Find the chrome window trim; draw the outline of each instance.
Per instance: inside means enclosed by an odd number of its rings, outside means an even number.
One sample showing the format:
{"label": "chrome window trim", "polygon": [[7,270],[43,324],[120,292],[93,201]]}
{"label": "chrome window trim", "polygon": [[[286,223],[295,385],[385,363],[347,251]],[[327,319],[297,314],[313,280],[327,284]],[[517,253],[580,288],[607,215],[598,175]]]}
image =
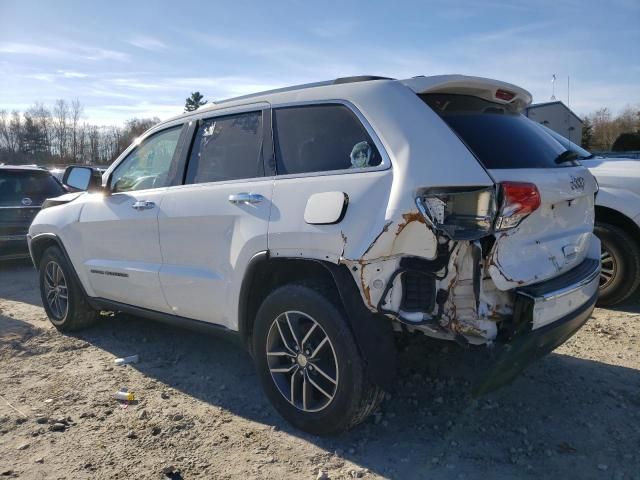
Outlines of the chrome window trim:
{"label": "chrome window trim", "polygon": [[189,119],[192,121],[207,120],[219,117],[228,116],[245,113],[256,112],[261,112],[272,108],[271,103],[263,101],[255,103],[240,105],[201,112]]}
{"label": "chrome window trim", "polygon": [[[341,105],[346,107],[356,116],[371,138],[379,152],[382,160],[380,164],[374,167],[332,170],[313,172],[308,172],[282,175],[278,174],[274,175],[276,179],[282,179],[323,176],[351,174],[359,173],[383,171],[391,168],[392,163],[385,147],[377,133],[370,124],[366,118],[354,104],[349,101],[342,99],[327,99],[323,100],[317,100],[286,102],[271,105],[272,111],[283,108],[302,106],[325,105]],[[274,132],[274,144],[276,139],[276,133],[272,125]]]}
{"label": "chrome window trim", "polygon": [[[181,187],[197,185],[212,185],[260,181],[266,179],[292,179],[297,178],[378,172],[391,169],[392,162],[387,149],[375,130],[359,109],[350,100],[336,99],[311,100],[284,102],[275,104],[267,101],[262,101],[193,113],[187,117],[178,118],[158,125],[152,128],[139,137],[139,141],[135,142],[122,153],[120,158],[115,161],[103,175],[108,180],[112,172],[129,154],[133,149],[151,136],[161,131],[180,125],[185,126],[193,122],[224,116],[268,109],[275,110],[279,108],[320,105],[342,105],[349,109],[359,120],[373,141],[381,156],[381,164],[374,167],[311,172],[281,175],[271,175],[226,181],[187,184],[167,186],[162,188],[175,189]],[[272,132],[275,140],[275,130],[272,121]]]}
{"label": "chrome window trim", "polygon": [[254,177],[243,179],[226,180],[211,182],[187,183],[166,187],[167,191],[175,191],[188,188],[200,187],[213,186],[220,186],[237,184],[252,183],[256,183],[268,181],[269,182],[273,182],[276,177],[272,175],[267,175],[269,176]]}
{"label": "chrome window trim", "polygon": [[[41,204],[34,204],[36,205],[22,206],[0,206],[0,210],[5,209],[39,209],[41,208]],[[51,197],[54,198],[56,197]]]}

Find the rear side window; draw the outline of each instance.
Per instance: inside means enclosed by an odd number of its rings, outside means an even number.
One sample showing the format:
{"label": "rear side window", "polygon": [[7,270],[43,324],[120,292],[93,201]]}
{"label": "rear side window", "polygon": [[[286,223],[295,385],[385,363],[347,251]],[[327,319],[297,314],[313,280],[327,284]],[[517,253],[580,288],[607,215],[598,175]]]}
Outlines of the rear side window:
{"label": "rear side window", "polygon": [[47,172],[35,171],[0,170],[0,206],[40,206],[45,199],[61,195],[66,192],[61,185],[52,175]]}
{"label": "rear side window", "polygon": [[274,110],[274,127],[277,134],[275,143],[277,172],[279,175],[373,167],[381,164],[381,156],[363,125],[352,111],[343,105],[310,105],[312,106],[288,107]]}
{"label": "rear side window", "polygon": [[426,94],[420,96],[456,133],[487,169],[550,168],[564,167],[577,165],[574,161],[555,163],[560,155],[568,149],[544,131],[533,121],[503,105],[472,96],[451,94]]}
{"label": "rear side window", "polygon": [[251,112],[204,120],[199,125],[188,166],[186,183],[202,183],[234,180],[239,179],[260,177],[264,175],[262,160],[262,141],[263,137],[262,112]]}

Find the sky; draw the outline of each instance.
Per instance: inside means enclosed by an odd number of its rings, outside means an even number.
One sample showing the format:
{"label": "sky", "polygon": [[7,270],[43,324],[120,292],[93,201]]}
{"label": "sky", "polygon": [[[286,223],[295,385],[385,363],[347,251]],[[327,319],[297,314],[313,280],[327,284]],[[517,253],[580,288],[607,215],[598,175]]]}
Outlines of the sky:
{"label": "sky", "polygon": [[567,103],[567,77],[570,77],[570,107],[580,116],[608,106],[615,114],[628,105],[640,105],[640,0],[564,0],[372,1],[213,1],[58,1],[0,0],[0,110],[25,110],[37,100],[51,106],[56,99],[79,100],[84,107],[84,119],[100,125],[119,125],[131,117],[169,117],[183,112],[185,97],[197,90],[213,101],[268,89],[353,75],[369,74],[401,78],[413,76],[456,73],[495,78],[521,86],[533,94],[534,102],[549,101],[552,94],[552,74],[556,74],[555,96]]}

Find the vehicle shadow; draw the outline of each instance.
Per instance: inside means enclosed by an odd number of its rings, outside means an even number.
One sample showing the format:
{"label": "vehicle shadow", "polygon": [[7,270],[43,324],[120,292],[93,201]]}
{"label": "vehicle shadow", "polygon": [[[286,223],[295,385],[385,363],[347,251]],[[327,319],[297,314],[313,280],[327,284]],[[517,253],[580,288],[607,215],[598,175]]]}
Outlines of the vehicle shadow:
{"label": "vehicle shadow", "polygon": [[139,354],[141,362],[131,366],[148,377],[199,400],[313,443],[338,458],[347,459],[373,472],[394,478],[426,478],[434,474],[441,478],[479,478],[484,475],[496,478],[493,469],[499,463],[505,478],[556,473],[562,477],[591,478],[596,464],[618,464],[630,471],[640,471],[640,456],[632,454],[631,459],[613,459],[612,449],[604,447],[625,441],[633,453],[640,444],[640,431],[635,427],[640,419],[640,372],[633,369],[553,353],[530,367],[511,385],[479,398],[470,395],[471,380],[484,372],[488,365],[479,360],[478,352],[418,336],[400,343],[400,373],[396,391],[383,403],[382,410],[354,430],[334,437],[319,437],[303,433],[290,426],[272,409],[262,392],[250,356],[235,343],[217,335],[208,336],[134,317],[120,314],[104,320],[97,327],[76,336],[118,357]]}
{"label": "vehicle shadow", "polygon": [[42,304],[39,293],[38,276],[29,258],[25,259],[0,261],[0,287],[2,291],[1,298],[19,302],[26,303],[36,306],[41,306]]}
{"label": "vehicle shadow", "polygon": [[614,311],[630,313],[640,313],[640,292],[636,292],[630,299],[621,304],[607,308]]}

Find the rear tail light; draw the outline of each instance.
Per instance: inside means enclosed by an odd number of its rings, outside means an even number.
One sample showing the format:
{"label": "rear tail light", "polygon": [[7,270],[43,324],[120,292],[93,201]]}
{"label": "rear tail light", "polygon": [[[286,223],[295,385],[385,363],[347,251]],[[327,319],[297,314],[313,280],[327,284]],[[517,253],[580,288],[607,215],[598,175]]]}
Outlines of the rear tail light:
{"label": "rear tail light", "polygon": [[475,187],[453,188],[437,188],[426,191],[416,199],[416,204],[429,226],[454,240],[474,240],[489,234],[492,228],[496,210],[494,187]]}
{"label": "rear tail light", "polygon": [[500,198],[500,208],[495,225],[495,230],[503,230],[516,227],[525,218],[537,209],[538,209],[541,203],[541,197],[536,185],[530,183],[512,182],[503,182],[499,184]]}

